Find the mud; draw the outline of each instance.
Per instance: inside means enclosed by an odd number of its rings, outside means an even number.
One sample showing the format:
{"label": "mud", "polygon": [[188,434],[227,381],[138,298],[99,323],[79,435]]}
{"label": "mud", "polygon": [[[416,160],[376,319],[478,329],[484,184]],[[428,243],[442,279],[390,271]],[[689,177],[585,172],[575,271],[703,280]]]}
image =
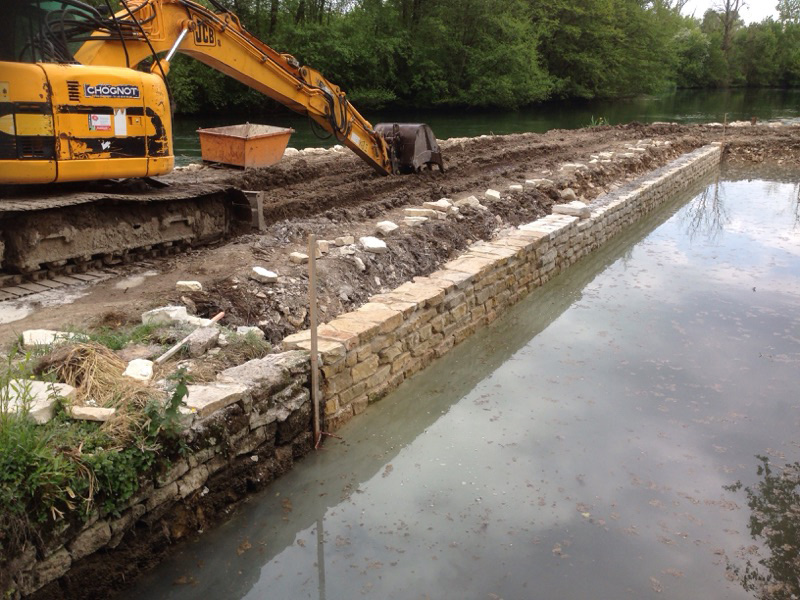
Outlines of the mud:
{"label": "mud", "polygon": [[[373,235],[378,220],[402,221],[402,208],[445,197],[457,199],[492,188],[503,191],[502,201],[480,200],[489,210],[463,209],[461,218],[430,222],[415,228],[402,228],[386,239],[390,252],[379,256],[361,252],[343,257],[336,247],[318,262],[320,318],[326,321],[363,303],[370,295],[388,290],[418,275],[425,275],[478,239],[489,239],[500,231],[549,213],[553,203],[560,198],[558,190],[568,187],[587,200],[713,140],[725,142],[727,160],[743,166],[764,161],[796,162],[800,155],[800,130],[796,127],[767,127],[727,128],[703,126],[627,125],[442,141],[446,172],[431,171],[409,176],[380,177],[349,152],[310,152],[288,157],[275,167],[247,172],[202,168],[181,169],[163,179],[174,190],[234,188],[265,191],[264,213],[267,231],[237,236],[211,247],[193,250],[177,256],[111,269],[120,278],[157,270],[162,276],[146,278],[136,286],[119,286],[119,278],[89,288],[87,295],[66,306],[38,307],[32,296],[34,311],[23,319],[0,325],[0,339],[7,340],[23,329],[38,327],[90,327],[101,321],[106,311],[136,321],[143,310],[168,303],[182,303],[206,318],[224,309],[228,325],[259,325],[273,342],[307,326],[307,267],[290,263],[289,253],[304,250],[309,232],[329,241],[341,235]],[[589,165],[591,155],[606,151],[626,152],[626,147],[644,138],[668,142],[634,157]],[[553,189],[508,193],[508,185],[543,176],[556,182]],[[249,270],[258,264],[280,274],[279,284],[258,284],[248,279]],[[197,279],[205,285],[203,293],[179,294],[173,288],[178,279]],[[560,170],[561,164],[580,162],[588,165],[586,170]]]}

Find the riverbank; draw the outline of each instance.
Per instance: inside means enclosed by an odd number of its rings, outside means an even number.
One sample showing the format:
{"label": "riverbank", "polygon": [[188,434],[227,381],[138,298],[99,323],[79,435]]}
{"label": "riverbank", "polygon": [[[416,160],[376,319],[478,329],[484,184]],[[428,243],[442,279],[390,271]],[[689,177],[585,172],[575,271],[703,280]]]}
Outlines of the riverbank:
{"label": "riverbank", "polygon": [[[319,196],[321,191],[331,187],[330,168],[344,157],[337,152],[323,153],[309,152],[292,157],[286,164],[267,173],[245,175],[242,181],[271,193],[267,198],[265,216],[274,221],[275,215],[293,208],[315,211],[327,210],[324,218],[299,219],[293,232],[298,239],[295,243],[300,250],[303,234],[311,222],[318,226],[312,230],[335,241],[320,263],[323,283],[320,288],[327,289],[329,295],[322,298],[327,310],[334,294],[340,298],[347,284],[358,285],[360,297],[353,293],[355,307],[363,303],[363,299],[377,292],[391,293],[393,280],[400,283],[416,275],[429,275],[447,260],[459,255],[460,251],[480,239],[490,240],[503,238],[510,227],[530,222],[547,213],[554,205],[573,196],[582,197],[590,204],[634,178],[637,173],[647,173],[652,168],[665,164],[682,153],[702,145],[705,137],[728,136],[727,152],[731,160],[755,161],[799,151],[794,128],[769,129],[765,127],[751,128],[760,132],[757,138],[749,128],[736,135],[731,131],[723,132],[710,129],[656,127],[650,128],[651,133],[662,131],[660,136],[641,135],[647,127],[605,128],[583,132],[586,137],[572,136],[570,142],[583,141],[583,151],[588,154],[575,156],[575,147],[570,147],[563,132],[552,132],[557,143],[545,144],[535,136],[511,136],[507,139],[452,140],[444,146],[451,156],[463,158],[466,165],[453,165],[453,170],[460,170],[462,176],[458,181],[467,185],[472,181],[472,187],[454,194],[441,190],[444,183],[454,185],[457,180],[451,173],[437,180],[436,173],[408,179],[411,183],[386,180],[377,180],[392,184],[388,191],[392,194],[407,193],[401,198],[384,197],[384,204],[375,204],[375,197],[370,197],[363,180],[343,181],[339,186],[351,190],[351,204],[334,212],[322,202],[304,208],[299,190],[304,188],[309,197]],[[240,292],[245,292],[247,303],[236,304],[231,302],[231,325],[248,313],[243,310],[235,311],[238,305],[252,311],[252,307],[276,295],[279,289],[296,286],[297,309],[303,306],[303,265],[294,265],[287,258],[285,265],[292,276],[281,275],[277,284],[255,284],[248,281],[245,274],[237,282],[229,281],[226,288],[213,288],[206,280],[206,292],[187,293],[183,295],[201,314],[204,306],[210,313],[220,307],[209,304],[208,299],[241,297]],[[378,253],[367,251],[362,244],[336,244],[335,232],[341,237],[353,236],[355,240],[367,233],[373,234],[376,219],[396,221],[407,224],[385,237],[386,251]],[[456,203],[466,201],[459,206],[459,211],[443,218],[431,213],[411,218],[428,218],[428,221],[406,221],[408,204],[413,204],[414,193],[418,202],[447,195]],[[354,349],[356,363],[346,367],[373,376],[383,368],[380,355],[393,344],[374,352],[354,343],[349,349],[345,341],[341,359],[346,363],[350,360],[348,353]],[[291,227],[292,221],[273,223],[265,236],[252,236],[237,242],[258,250],[255,254],[262,257],[270,242],[269,233],[281,232],[285,238],[289,237],[285,228]],[[327,416],[343,422],[342,406],[350,406],[350,415],[363,405],[362,394],[343,404],[339,395]],[[169,532],[171,525],[182,521],[160,514],[147,528],[151,530],[158,523],[167,528],[167,535],[155,544],[166,549],[166,541],[182,537]],[[80,578],[62,580],[61,585],[51,584],[42,590],[42,594],[64,593],[68,585],[71,592],[78,590]],[[223,503],[216,497],[222,515],[233,498],[230,491],[240,489],[244,496],[251,487],[251,483],[241,486],[218,486],[225,491]],[[256,322],[275,342],[292,332],[291,328],[271,328],[274,320],[266,323]],[[423,353],[415,365],[404,362],[401,372],[410,374],[423,367],[433,356]],[[477,187],[485,177],[492,177],[497,194],[488,194],[486,189]],[[481,166],[504,160],[507,167],[482,173]],[[84,563],[87,576],[97,565],[83,562],[73,568],[73,573],[80,573]],[[371,343],[379,322],[365,317],[364,321],[373,323],[368,328]],[[124,561],[134,572],[141,566],[128,555]],[[559,255],[557,250],[551,260],[545,259],[541,266],[549,265],[554,269]],[[230,404],[232,410],[247,410],[246,402],[240,405],[238,398]],[[445,290],[440,290],[424,301],[440,306],[436,298]],[[305,319],[290,313],[295,319],[294,331],[300,329]],[[573,231],[574,222],[564,222],[564,234]],[[592,145],[592,137],[601,138],[603,150]],[[148,550],[140,552],[146,562],[155,554]],[[326,351],[333,357],[342,353],[339,349],[331,347]],[[161,487],[167,487],[188,473],[183,472]],[[307,177],[297,176],[292,180],[292,171],[302,169]],[[229,261],[221,267],[227,270],[226,276],[232,279]],[[288,192],[296,192],[288,204],[279,202],[289,196]],[[561,162],[571,149],[573,162]],[[274,458],[274,448],[265,454],[264,459]],[[457,312],[460,305],[456,302],[447,312]],[[223,250],[225,246],[207,250],[213,254]],[[314,169],[319,169],[317,178],[308,176]],[[202,489],[198,487],[189,490],[188,496]],[[129,321],[136,310],[129,306]],[[283,246],[275,256],[291,249]],[[329,375],[338,376],[342,371],[330,371]],[[287,295],[279,296],[285,307]],[[205,173],[193,173],[193,177],[204,177]],[[399,191],[394,184],[402,184],[405,188]],[[363,220],[357,223],[354,218],[360,214]],[[536,171],[529,169],[534,163],[539,167]],[[359,333],[351,331],[360,343]],[[442,329],[453,324],[442,322]],[[526,186],[525,181],[540,180]],[[273,268],[275,263],[271,261],[265,265]],[[574,253],[567,258],[567,264],[573,259]],[[504,268],[509,257],[502,258]],[[550,253],[549,247],[543,254],[542,258]],[[436,213],[437,209],[421,208]],[[477,203],[468,199],[475,195]],[[229,290],[227,296],[219,290]],[[377,399],[382,393],[376,393],[373,399]],[[249,454],[251,447],[241,454]],[[489,301],[488,297],[483,300],[482,305]],[[334,316],[346,311],[340,309]],[[236,437],[237,430],[229,432]],[[175,178],[187,177],[183,173]],[[399,355],[393,358],[402,362]],[[381,282],[382,275],[388,283]],[[162,506],[157,502],[152,508]],[[281,240],[273,238],[277,245]],[[364,266],[363,271],[356,259]],[[426,353],[433,347],[423,349]]]}

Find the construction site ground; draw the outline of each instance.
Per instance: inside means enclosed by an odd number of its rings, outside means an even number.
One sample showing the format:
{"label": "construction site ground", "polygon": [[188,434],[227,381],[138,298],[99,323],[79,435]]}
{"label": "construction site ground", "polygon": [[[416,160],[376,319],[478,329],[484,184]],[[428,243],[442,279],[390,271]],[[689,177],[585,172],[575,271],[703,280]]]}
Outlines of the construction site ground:
{"label": "construction site ground", "polygon": [[[142,311],[169,304],[186,304],[190,312],[206,318],[225,310],[227,325],[259,325],[273,343],[298,330],[309,327],[307,266],[291,262],[290,253],[306,251],[308,233],[324,241],[352,235],[357,243],[350,248],[333,246],[318,262],[320,319],[324,322],[367,301],[371,295],[394,288],[417,275],[425,275],[463,251],[471,243],[547,214],[567,186],[587,201],[704,144],[717,141],[725,143],[725,160],[746,170],[748,165],[765,161],[795,166],[800,155],[800,126],[749,125],[740,127],[629,124],[532,134],[453,139],[441,142],[446,172],[426,171],[416,175],[380,177],[348,150],[292,153],[274,167],[243,172],[202,167],[179,169],[165,179],[177,189],[218,186],[264,191],[265,231],[240,233],[213,245],[164,258],[156,258],[104,270],[106,279],[0,303],[0,343],[6,345],[25,329],[115,327],[139,321]],[[387,220],[403,224],[403,209],[445,197],[455,200],[475,194],[484,207],[463,207],[459,215],[400,228],[385,238],[389,252],[382,254],[366,253],[358,244],[359,236],[376,235],[376,222]],[[248,276],[255,265],[279,274],[278,283],[258,283]],[[509,192],[509,186],[534,178],[549,178],[555,185]],[[180,293],[174,288],[178,280],[197,280],[203,284],[203,292]],[[500,200],[483,196],[488,187],[502,192]],[[596,160],[599,153],[614,152],[613,159]],[[639,143],[647,150],[633,153],[629,149]]]}

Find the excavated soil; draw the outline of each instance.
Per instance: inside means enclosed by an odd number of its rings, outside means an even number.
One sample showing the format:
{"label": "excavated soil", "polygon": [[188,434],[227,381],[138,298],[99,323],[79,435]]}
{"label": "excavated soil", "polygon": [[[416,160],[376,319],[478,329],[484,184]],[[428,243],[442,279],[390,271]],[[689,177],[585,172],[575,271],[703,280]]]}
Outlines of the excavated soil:
{"label": "excavated soil", "polygon": [[[308,326],[307,266],[290,263],[289,253],[305,249],[310,232],[325,240],[347,235],[375,235],[375,223],[384,219],[402,223],[402,209],[444,197],[458,199],[475,194],[486,208],[464,208],[458,218],[432,221],[418,227],[403,227],[386,238],[390,252],[381,255],[365,253],[356,245],[354,255],[342,255],[337,247],[318,261],[321,321],[328,320],[365,302],[370,295],[391,289],[413,277],[430,273],[476,240],[492,238],[503,229],[528,222],[550,212],[553,201],[560,201],[559,190],[569,186],[586,201],[704,144],[719,140],[726,144],[726,160],[745,165],[767,161],[795,165],[800,155],[800,127],[760,125],[726,129],[708,126],[646,125],[634,124],[532,134],[453,139],[442,142],[446,172],[436,170],[415,175],[380,177],[349,152],[310,151],[292,155],[274,167],[246,172],[205,168],[180,169],[165,179],[176,189],[223,187],[265,191],[264,214],[268,228],[264,232],[239,235],[214,246],[193,250],[178,256],[112,269],[112,279],[75,292],[85,294],[67,304],[46,306],[34,295],[26,304],[29,316],[0,326],[0,340],[7,341],[24,329],[74,327],[83,328],[102,324],[107,314],[113,314],[117,323],[138,321],[142,311],[170,303],[183,303],[200,316],[209,317],[224,309],[228,325],[259,325],[274,343],[288,334]],[[608,151],[622,153],[642,139],[667,142],[627,158],[618,155],[610,162],[590,164],[592,154]],[[507,192],[508,185],[543,176],[556,182],[554,188]],[[278,284],[260,284],[248,279],[251,268],[258,265],[279,273]],[[187,294],[175,293],[176,280],[201,280],[204,292]],[[490,200],[482,196],[487,187],[503,191],[503,200]],[[584,163],[587,169],[561,168],[566,163]]]}

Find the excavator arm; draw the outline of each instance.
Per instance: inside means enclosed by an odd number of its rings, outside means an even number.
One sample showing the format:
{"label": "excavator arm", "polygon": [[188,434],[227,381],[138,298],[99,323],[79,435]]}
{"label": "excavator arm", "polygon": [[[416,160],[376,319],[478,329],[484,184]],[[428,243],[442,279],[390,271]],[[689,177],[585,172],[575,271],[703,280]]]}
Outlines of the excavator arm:
{"label": "excavator arm", "polygon": [[345,94],[315,69],[301,65],[293,56],[276,51],[247,32],[233,13],[223,10],[215,12],[190,0],[123,0],[124,9],[115,15],[118,37],[100,31],[83,43],[74,57],[82,65],[135,67],[154,56],[151,72],[165,76],[174,52],[183,53],[263,93],[298,113],[308,116],[373,167],[380,174],[407,172],[435,164],[442,168],[442,160],[436,139],[427,125],[383,124],[374,127],[349,102]]}

